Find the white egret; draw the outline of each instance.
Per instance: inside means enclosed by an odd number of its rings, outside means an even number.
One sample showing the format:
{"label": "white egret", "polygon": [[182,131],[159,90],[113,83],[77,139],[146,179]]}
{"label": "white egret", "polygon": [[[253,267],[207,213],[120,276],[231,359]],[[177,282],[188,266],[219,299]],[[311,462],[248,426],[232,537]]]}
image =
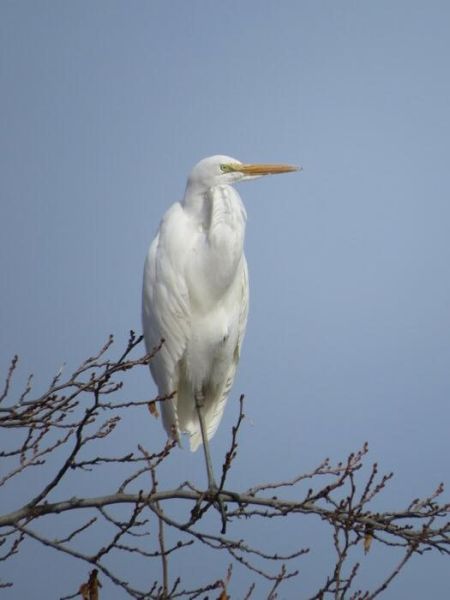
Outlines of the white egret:
{"label": "white egret", "polygon": [[228,156],[218,155],[201,160],[193,169],[188,179],[184,199],[172,205],[163,217],[159,230],[151,245],[145,262],[143,288],[143,329],[148,353],[164,339],[162,348],[151,361],[150,369],[161,396],[174,396],[161,402],[163,423],[169,436],[179,441],[180,433],[188,433],[192,452],[203,442],[210,489],[215,487],[207,441],[214,435],[221,419],[227,398],[234,379],[247,321],[249,292],[246,260],[243,249],[246,219],[246,211],[239,195],[231,184],[265,175],[296,171],[297,167],[269,164],[244,164]]}

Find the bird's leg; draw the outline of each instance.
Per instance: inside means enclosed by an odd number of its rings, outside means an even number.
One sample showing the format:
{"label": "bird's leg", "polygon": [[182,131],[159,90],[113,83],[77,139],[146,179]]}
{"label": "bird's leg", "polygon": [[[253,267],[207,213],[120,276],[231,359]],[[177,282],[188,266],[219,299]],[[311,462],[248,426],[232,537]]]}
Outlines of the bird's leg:
{"label": "bird's leg", "polygon": [[215,480],[213,471],[206,426],[203,413],[204,399],[203,391],[195,394],[195,399],[202,437],[205,461],[206,465],[208,481],[208,493],[214,498],[214,502],[217,502],[222,521],[222,533],[226,533],[226,514],[223,501],[219,493],[219,489]]}
{"label": "bird's leg", "polygon": [[209,447],[206,426],[203,413],[204,401],[204,396],[203,392],[197,392],[195,395],[196,406],[200,427],[202,437],[204,454],[206,465],[208,481],[208,490],[217,492],[218,487],[215,481]]}

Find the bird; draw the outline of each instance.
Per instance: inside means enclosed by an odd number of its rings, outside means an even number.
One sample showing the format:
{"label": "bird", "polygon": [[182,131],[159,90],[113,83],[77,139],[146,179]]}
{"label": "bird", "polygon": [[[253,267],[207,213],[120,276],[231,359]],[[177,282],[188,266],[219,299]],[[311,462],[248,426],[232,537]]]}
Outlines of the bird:
{"label": "bird", "polygon": [[162,422],[169,437],[180,443],[180,434],[185,433],[189,436],[190,448],[193,452],[203,443],[209,488],[216,488],[208,443],[218,428],[237,369],[247,322],[249,299],[248,269],[244,251],[244,241],[247,216],[245,207],[233,184],[271,174],[280,174],[298,170],[295,166],[285,164],[245,163],[224,154],[205,158],[194,166],[188,178],[183,199],[173,204],[164,215],[145,260],[142,296],[142,323],[147,352],[151,353],[159,344],[161,349],[152,356],[150,368],[161,402]]}

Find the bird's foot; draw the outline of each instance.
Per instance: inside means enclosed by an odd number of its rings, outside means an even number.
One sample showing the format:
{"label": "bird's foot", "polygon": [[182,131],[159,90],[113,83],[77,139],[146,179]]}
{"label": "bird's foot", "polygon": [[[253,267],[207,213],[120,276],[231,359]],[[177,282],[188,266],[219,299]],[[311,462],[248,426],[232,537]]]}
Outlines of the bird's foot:
{"label": "bird's foot", "polygon": [[222,497],[222,491],[213,480],[209,482],[208,490],[207,490],[205,495],[209,502],[217,509],[221,516],[222,526],[221,533],[224,534],[226,533],[227,516],[226,515],[226,507]]}

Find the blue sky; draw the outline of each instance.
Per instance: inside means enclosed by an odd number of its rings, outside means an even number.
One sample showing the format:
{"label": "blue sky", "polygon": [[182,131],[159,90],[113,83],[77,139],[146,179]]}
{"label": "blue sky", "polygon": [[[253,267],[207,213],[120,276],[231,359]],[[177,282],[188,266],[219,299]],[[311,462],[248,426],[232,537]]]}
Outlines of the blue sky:
{"label": "blue sky", "polygon": [[[250,270],[251,308],[239,373],[223,421],[211,447],[217,463],[226,448],[240,392],[247,394],[246,419],[233,481],[240,487],[309,470],[327,456],[342,458],[368,440],[371,459],[396,475],[383,501],[396,509],[448,479],[450,364],[450,181],[448,165],[450,130],[450,78],[448,72],[450,9],[448,2],[387,1],[369,2],[344,1],[220,2],[170,2],[2,2],[0,6],[0,165],[1,199],[0,272],[2,280],[0,368],[5,372],[14,352],[21,356],[20,378],[35,372],[37,389],[42,389],[62,363],[75,367],[114,333],[121,344],[131,328],[140,331],[140,291],[144,256],[166,207],[182,196],[188,171],[202,157],[223,152],[244,161],[287,162],[303,165],[301,174],[249,182],[238,187],[248,210],[246,249]],[[385,598],[440,597],[448,588],[443,559],[437,556],[412,563]],[[200,483],[204,475],[201,453],[175,453],[165,475],[168,483],[188,475]],[[127,438],[159,447],[165,438],[158,422],[140,418],[130,423]],[[38,574],[19,582],[9,598],[22,598],[46,583],[45,560]],[[145,399],[156,392],[149,375],[141,373],[130,384],[130,393]],[[323,566],[317,554],[305,560],[304,590]],[[82,567],[60,582],[60,595],[72,590],[87,571]],[[367,581],[386,563],[384,553],[374,551]],[[206,557],[211,579],[224,575],[226,564]],[[246,575],[235,573],[235,591],[245,587]],[[190,561],[175,568],[189,578]],[[272,533],[281,544],[287,532]]]}

